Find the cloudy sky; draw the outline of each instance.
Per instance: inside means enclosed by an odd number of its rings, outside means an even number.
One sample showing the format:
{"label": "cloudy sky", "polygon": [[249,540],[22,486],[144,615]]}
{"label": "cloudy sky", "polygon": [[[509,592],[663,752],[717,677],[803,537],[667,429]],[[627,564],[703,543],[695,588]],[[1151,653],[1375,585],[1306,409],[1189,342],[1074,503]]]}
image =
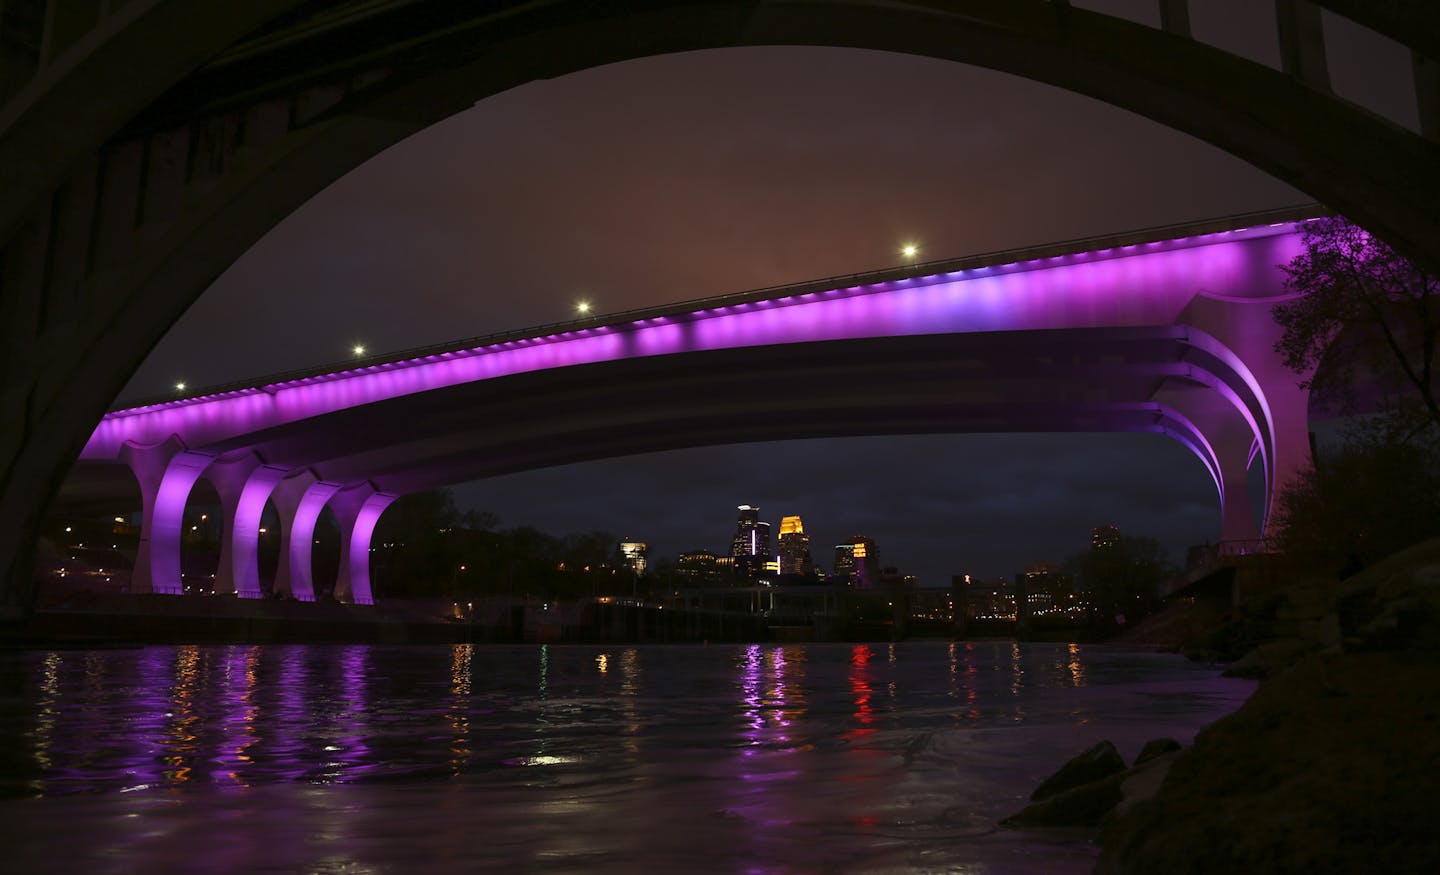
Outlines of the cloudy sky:
{"label": "cloudy sky", "polygon": [[[127,396],[163,392],[177,380],[201,385],[343,359],[353,343],[393,350],[569,318],[582,298],[606,312],[893,265],[902,242],[917,241],[924,259],[937,259],[1308,202],[1309,198],[1204,143],[1093,100],[1009,76],[941,61],[853,50],[758,48],[701,52],[635,61],[527,85],[493,98],[396,146],[340,180],[270,232],[194,305],[136,374]],[[1201,463],[1168,439],[1150,435],[958,435],[767,443],[699,449],[552,468],[457,487],[461,504],[497,512],[504,526],[530,524],[555,533],[600,529],[650,542],[653,556],[728,545],[738,503],[759,504],[764,520],[800,513],[820,563],[830,565],[832,544],[857,531],[875,538],[884,563],[940,586],[954,573],[1011,574],[1033,560],[1057,561],[1084,548],[1091,527],[1105,522],[1157,538],[1179,558],[1185,546],[1219,537],[1218,499]]]}

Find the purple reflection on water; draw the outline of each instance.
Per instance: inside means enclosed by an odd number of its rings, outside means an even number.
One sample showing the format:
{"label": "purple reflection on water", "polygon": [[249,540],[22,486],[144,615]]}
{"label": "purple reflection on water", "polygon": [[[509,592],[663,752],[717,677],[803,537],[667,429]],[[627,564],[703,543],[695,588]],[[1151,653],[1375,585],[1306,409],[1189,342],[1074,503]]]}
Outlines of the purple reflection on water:
{"label": "purple reflection on water", "polygon": [[253,761],[249,751],[257,743],[256,722],[259,711],[256,699],[257,675],[261,647],[252,645],[247,647],[233,646],[226,649],[223,658],[225,688],[223,693],[224,713],[222,730],[223,741],[215,760],[224,779],[239,786],[250,786],[248,768]]}
{"label": "purple reflection on water", "polygon": [[90,654],[0,654],[0,687],[19,694],[0,698],[0,758],[11,770],[0,812],[11,837],[6,870],[67,875],[73,872],[200,872],[579,871],[619,875],[640,871],[703,873],[940,871],[1079,873],[1093,865],[1093,854],[993,828],[1070,749],[1112,737],[1128,757],[1154,734],[1190,738],[1197,727],[1232,708],[1253,686],[1164,655],[1099,652],[1061,646],[1022,646],[1024,727],[1013,727],[1015,650],[1007,643],[668,647],[609,648],[584,646],[155,648]]}
{"label": "purple reflection on water", "polygon": [[279,770],[286,780],[299,780],[307,773],[308,767],[304,761],[306,753],[302,731],[306,724],[310,705],[305,694],[310,682],[305,656],[311,649],[303,646],[288,646],[281,648],[272,648],[269,652],[277,654],[278,660],[276,688],[278,704],[273,714],[267,716],[267,730],[271,738],[270,753],[278,762]]}
{"label": "purple reflection on water", "polygon": [[369,736],[367,721],[368,664],[371,648],[363,645],[351,645],[340,648],[333,670],[339,674],[339,692],[333,716],[333,736],[325,748],[323,770],[319,778],[322,782],[342,782],[357,779],[376,769],[367,740]]}

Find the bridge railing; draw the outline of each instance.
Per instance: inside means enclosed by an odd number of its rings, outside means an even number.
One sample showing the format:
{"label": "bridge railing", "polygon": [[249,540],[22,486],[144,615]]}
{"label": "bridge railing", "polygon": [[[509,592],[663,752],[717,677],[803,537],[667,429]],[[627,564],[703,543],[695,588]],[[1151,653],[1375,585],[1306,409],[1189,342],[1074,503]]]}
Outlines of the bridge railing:
{"label": "bridge railing", "polygon": [[831,290],[851,288],[1045,259],[1196,236],[1242,231],[1251,228],[1299,222],[1329,213],[1317,203],[1238,214],[1199,222],[1175,224],[1082,238],[1037,246],[1016,248],[777,285],[697,299],[566,320],[290,370],[173,393],[122,400],[111,408],[112,412],[189,399],[202,398],[270,386],[470,350],[483,347],[596,328],[621,326],[644,320],[685,315],[704,310]]}

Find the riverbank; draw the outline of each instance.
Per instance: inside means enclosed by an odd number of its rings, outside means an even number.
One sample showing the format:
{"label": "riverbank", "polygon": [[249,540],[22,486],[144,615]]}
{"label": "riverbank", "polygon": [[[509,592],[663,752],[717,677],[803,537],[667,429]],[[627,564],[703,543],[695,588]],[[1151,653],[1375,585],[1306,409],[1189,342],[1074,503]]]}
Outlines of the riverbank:
{"label": "riverbank", "polygon": [[169,595],[73,592],[39,606],[24,624],[0,630],[0,646],[76,648],[178,644],[289,644],[580,643],[780,642],[843,640],[842,633],[868,635],[854,640],[888,640],[889,628],[833,628],[821,623],[799,627],[773,625],[760,615],[732,612],[673,610],[658,606],[600,602],[552,603],[496,598],[459,605],[439,599],[389,599],[375,605],[228,598],[201,594]]}
{"label": "riverbank", "polygon": [[1101,830],[1102,855],[1095,871],[1109,875],[1162,872],[1178,875],[1221,872],[1386,873],[1440,871],[1440,830],[1435,829],[1431,807],[1440,794],[1440,539],[1433,539],[1393,556],[1348,581],[1302,584],[1244,609],[1237,621],[1256,646],[1232,667],[1237,673],[1266,679],[1241,709],[1200,732],[1194,745],[1177,758],[1155,796],[1106,821]]}
{"label": "riverbank", "polygon": [[449,643],[473,640],[474,630],[444,619],[437,605],[400,603],[382,606],[229,599],[202,595],[180,596],[79,593],[68,596],[63,603],[41,607],[20,627],[9,630],[3,641],[11,646],[97,647],[154,644],[265,643]]}

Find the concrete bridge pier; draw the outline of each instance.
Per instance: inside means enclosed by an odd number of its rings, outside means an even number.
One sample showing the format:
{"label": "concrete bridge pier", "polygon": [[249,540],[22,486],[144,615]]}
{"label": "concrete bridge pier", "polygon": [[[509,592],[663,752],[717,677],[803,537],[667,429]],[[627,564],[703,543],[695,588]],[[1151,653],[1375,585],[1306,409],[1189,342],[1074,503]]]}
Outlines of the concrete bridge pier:
{"label": "concrete bridge pier", "polygon": [[369,482],[342,489],[332,500],[331,505],[339,526],[341,544],[340,561],[334,592],[337,601],[367,605],[374,604],[370,575],[371,541],[375,526],[382,513],[398,496],[379,492]]}
{"label": "concrete bridge pier", "polygon": [[192,487],[213,460],[213,455],[187,450],[178,436],[172,436],[160,444],[149,446],[126,443],[121,450],[121,458],[133,471],[139,484],[142,497],[142,526],[132,578],[131,592],[182,595],[181,541],[185,506]]}
{"label": "concrete bridge pier", "polygon": [[321,511],[333,495],[340,490],[341,484],[320,481],[312,472],[306,470],[282,480],[273,491],[273,501],[279,514],[280,542],[280,560],[277,569],[274,591],[279,595],[292,597],[300,601],[314,602],[316,598],[313,582],[312,561],[315,525]]}
{"label": "concrete bridge pier", "polygon": [[1165,389],[1157,393],[1156,399],[1185,419],[1202,445],[1196,450],[1205,454],[1219,494],[1221,514],[1221,540],[1226,541],[1247,541],[1257,539],[1260,533],[1255,517],[1249,481],[1249,469],[1259,454],[1259,438],[1247,420],[1227,398],[1215,392],[1200,392]]}
{"label": "concrete bridge pier", "polygon": [[[1309,390],[1300,385],[1311,375],[1297,374],[1285,366],[1275,348],[1282,332],[1273,315],[1276,298],[1237,298],[1200,294],[1189,304],[1179,321],[1199,328],[1224,345],[1224,355],[1245,385],[1234,387],[1254,401],[1249,413],[1262,428],[1253,433],[1257,445],[1253,454],[1247,445],[1245,457],[1257,459],[1265,465],[1266,496],[1259,528],[1261,534],[1267,533],[1272,523],[1276,496],[1308,468],[1311,461],[1308,423],[1309,411]],[[1228,425],[1219,430],[1218,439],[1228,440]],[[1242,479],[1231,472],[1237,490]]]}
{"label": "concrete bridge pier", "polygon": [[223,523],[221,548],[215,584],[215,593],[232,593],[244,598],[261,598],[263,594],[259,581],[258,550],[260,520],[266,502],[278,483],[290,472],[286,469],[265,465],[257,453],[249,452],[236,458],[216,460],[203,475],[215,486],[220,499]]}

